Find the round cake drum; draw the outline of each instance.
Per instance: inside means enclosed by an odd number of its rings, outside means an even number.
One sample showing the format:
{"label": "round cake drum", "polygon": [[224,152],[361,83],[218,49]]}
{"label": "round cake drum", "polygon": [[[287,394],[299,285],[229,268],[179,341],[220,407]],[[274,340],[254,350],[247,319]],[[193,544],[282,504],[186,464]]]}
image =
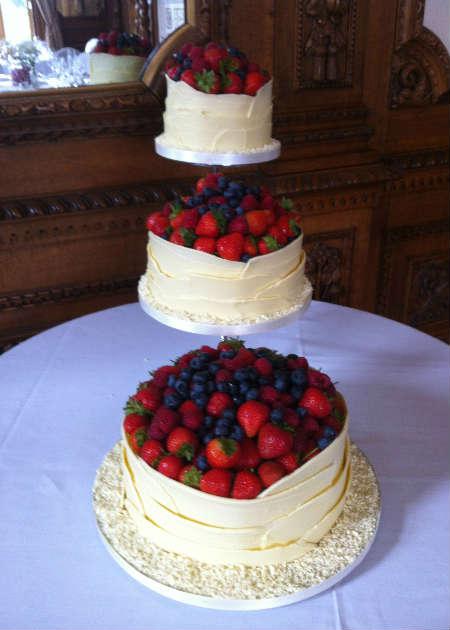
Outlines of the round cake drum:
{"label": "round cake drum", "polygon": [[161,141],[161,136],[155,137],[155,149],[156,153],[166,158],[178,161],[202,165],[236,166],[250,164],[260,163],[270,161],[278,158],[281,150],[281,143],[277,140],[272,138],[271,143],[259,149],[243,153],[228,153],[195,151],[182,149],[168,145]]}
{"label": "round cake drum", "polygon": [[335,585],[344,578],[364,559],[374,540],[378,526],[381,508],[380,494],[376,475],[369,461],[357,446],[351,444],[352,479],[344,510],[333,527],[313,550],[299,559],[277,565],[256,567],[240,565],[208,565],[174,553],[166,552],[139,534],[124,505],[120,448],[118,443],[106,457],[97,473],[93,491],[93,500],[98,529],[107,549],[120,566],[135,579],[150,589],[169,598],[191,605],[224,610],[259,610],[283,606],[304,600],[318,594]]}
{"label": "round cake drum", "polygon": [[267,332],[285,325],[298,319],[303,315],[309,306],[311,301],[311,296],[302,304],[288,313],[282,314],[277,317],[264,319],[257,321],[242,322],[233,324],[204,322],[193,319],[184,318],[169,312],[160,310],[156,305],[148,302],[139,294],[139,301],[142,308],[147,314],[162,323],[173,328],[192,333],[208,335],[216,335],[220,336],[229,335],[246,335],[256,333]]}

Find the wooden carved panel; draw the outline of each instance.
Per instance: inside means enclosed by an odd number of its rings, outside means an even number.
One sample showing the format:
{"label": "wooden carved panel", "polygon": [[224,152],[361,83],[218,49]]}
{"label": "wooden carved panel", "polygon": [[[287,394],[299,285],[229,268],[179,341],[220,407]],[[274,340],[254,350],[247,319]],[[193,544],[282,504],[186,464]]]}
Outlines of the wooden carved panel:
{"label": "wooden carved panel", "polygon": [[296,45],[296,88],[345,87],[353,86],[353,66],[354,62],[357,7],[356,0],[297,0],[296,7],[297,30]]}
{"label": "wooden carved panel", "polygon": [[379,286],[377,312],[419,328],[448,340],[449,292],[449,256],[448,252],[449,238],[447,221],[434,221],[426,224],[400,226],[389,230],[385,240]]}
{"label": "wooden carved panel", "polygon": [[313,299],[344,305],[350,303],[350,283],[355,233],[354,228],[337,232],[323,233],[310,236],[305,239],[305,248],[307,255],[306,273],[314,289]]}

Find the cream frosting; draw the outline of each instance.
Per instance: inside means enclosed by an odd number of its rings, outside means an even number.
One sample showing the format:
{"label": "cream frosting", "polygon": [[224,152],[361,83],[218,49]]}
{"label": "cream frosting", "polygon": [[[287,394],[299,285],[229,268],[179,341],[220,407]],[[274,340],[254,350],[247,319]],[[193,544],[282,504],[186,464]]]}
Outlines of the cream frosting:
{"label": "cream frosting", "polygon": [[219,497],[204,493],[161,475],[133,453],[124,435],[122,442],[122,463],[126,506],[141,534],[162,548],[213,564],[236,564],[261,565],[288,561],[307,553],[328,532],[342,511],[351,477],[351,471],[347,433],[348,419],[346,420],[341,433],[325,450],[301,467],[266,490],[253,500],[238,500]]}
{"label": "cream frosting", "polygon": [[267,83],[253,96],[242,94],[209,94],[196,90],[183,81],[174,81],[166,75],[167,93],[164,116],[164,133],[156,138],[160,143],[174,148],[206,152],[245,152],[266,147],[271,144],[272,118],[272,81]]}
{"label": "cream frosting", "polygon": [[250,259],[247,263],[230,261],[199,251],[174,244],[161,238],[150,232],[148,246],[148,267],[139,287],[140,299],[168,307],[171,311],[206,321],[228,322],[254,320],[288,311],[308,301],[313,291],[305,275],[305,257],[300,236],[285,247],[272,253]]}
{"label": "cream frosting", "polygon": [[145,58],[140,56],[132,55],[114,55],[106,53],[91,53],[89,57],[90,83],[94,84],[113,83],[137,81],[139,77]]}

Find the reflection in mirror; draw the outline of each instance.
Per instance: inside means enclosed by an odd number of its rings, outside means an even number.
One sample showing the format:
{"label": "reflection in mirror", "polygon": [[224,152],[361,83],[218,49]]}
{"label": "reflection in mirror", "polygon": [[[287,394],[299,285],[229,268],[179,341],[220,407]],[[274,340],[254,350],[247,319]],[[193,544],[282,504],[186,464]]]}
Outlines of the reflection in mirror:
{"label": "reflection in mirror", "polygon": [[[184,0],[145,0],[138,3],[127,0],[0,0],[0,92],[49,88],[75,87],[84,85],[138,81],[145,60],[154,44],[158,44],[185,22],[186,13]],[[136,30],[138,35],[124,30]]]}

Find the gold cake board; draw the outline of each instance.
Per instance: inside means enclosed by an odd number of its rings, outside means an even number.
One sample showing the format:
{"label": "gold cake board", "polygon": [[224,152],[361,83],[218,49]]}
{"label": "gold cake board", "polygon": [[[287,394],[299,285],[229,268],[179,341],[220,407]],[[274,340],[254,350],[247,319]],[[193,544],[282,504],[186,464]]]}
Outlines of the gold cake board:
{"label": "gold cake board", "polygon": [[171,599],[187,604],[220,610],[260,610],[288,605],[314,596],[334,586],[354,570],[367,554],[375,538],[381,513],[381,498],[375,471],[364,454],[355,444],[351,445],[352,480],[343,511],[334,526],[313,550],[297,560],[286,563],[256,567],[237,565],[232,566],[210,565],[161,549],[139,534],[125,507],[119,442],[106,456],[97,473],[93,489],[93,502],[99,533],[107,549],[116,562],[132,577],[148,588]]}

